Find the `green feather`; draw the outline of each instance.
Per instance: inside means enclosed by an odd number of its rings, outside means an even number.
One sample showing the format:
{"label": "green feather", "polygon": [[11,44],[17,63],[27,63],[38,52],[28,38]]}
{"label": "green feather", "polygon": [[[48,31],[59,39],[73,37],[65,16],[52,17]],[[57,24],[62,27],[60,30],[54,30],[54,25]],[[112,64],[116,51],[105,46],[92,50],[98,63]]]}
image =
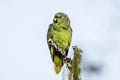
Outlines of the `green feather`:
{"label": "green feather", "polygon": [[[71,41],[72,37],[72,30],[70,26],[70,21],[67,15],[63,13],[56,13],[55,16],[54,20],[52,21],[54,21],[53,24],[50,24],[47,35],[47,41],[50,37],[52,39],[59,48],[61,48],[65,55],[67,56]],[[57,54],[55,50],[49,45],[49,42],[48,44],[50,51],[52,59],[55,65],[55,72],[58,73],[59,73],[63,65],[63,60],[61,56]]]}

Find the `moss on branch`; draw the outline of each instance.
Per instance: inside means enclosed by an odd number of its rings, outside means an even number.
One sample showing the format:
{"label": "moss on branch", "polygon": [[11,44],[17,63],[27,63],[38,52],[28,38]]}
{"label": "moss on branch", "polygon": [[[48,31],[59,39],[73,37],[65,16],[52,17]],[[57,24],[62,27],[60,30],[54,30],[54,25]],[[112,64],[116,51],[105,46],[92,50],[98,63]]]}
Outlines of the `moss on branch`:
{"label": "moss on branch", "polygon": [[[69,64],[68,66],[69,70],[70,70],[69,79],[70,80],[80,80],[80,75],[81,69],[80,65],[81,61],[81,56],[82,50],[78,48],[76,47],[78,46],[73,46],[74,53],[74,57],[73,58],[70,62],[71,63],[67,63]],[[71,66],[69,66],[69,65],[73,65]]]}

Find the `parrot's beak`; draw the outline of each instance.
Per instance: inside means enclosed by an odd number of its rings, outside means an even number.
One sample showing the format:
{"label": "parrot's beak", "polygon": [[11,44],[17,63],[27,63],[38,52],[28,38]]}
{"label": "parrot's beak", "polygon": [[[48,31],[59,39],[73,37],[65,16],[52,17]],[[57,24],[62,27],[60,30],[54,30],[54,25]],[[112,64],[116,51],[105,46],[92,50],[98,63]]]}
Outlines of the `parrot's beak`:
{"label": "parrot's beak", "polygon": [[53,21],[55,23],[57,23],[57,18],[54,18]]}

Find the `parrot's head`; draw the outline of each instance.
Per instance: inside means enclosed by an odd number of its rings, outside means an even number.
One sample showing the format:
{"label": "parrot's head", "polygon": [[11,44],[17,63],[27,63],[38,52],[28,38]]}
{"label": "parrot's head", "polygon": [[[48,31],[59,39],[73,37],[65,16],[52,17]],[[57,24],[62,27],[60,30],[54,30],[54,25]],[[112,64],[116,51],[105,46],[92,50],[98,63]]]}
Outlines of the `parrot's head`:
{"label": "parrot's head", "polygon": [[58,25],[62,24],[66,25],[70,25],[70,20],[66,14],[62,13],[56,13],[53,20],[54,24],[60,24]]}

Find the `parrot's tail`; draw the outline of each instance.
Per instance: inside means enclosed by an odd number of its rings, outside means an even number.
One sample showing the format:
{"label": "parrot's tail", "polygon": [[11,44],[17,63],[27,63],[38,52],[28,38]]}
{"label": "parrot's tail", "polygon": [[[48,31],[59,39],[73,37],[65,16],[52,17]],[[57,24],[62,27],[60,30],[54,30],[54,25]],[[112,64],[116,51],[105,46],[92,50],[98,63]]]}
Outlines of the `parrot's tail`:
{"label": "parrot's tail", "polygon": [[57,75],[61,70],[62,66],[58,66],[55,64],[54,63],[54,68]]}
{"label": "parrot's tail", "polygon": [[60,72],[63,65],[63,61],[60,57],[59,55],[55,55],[54,58],[54,68],[57,75],[59,72]]}

